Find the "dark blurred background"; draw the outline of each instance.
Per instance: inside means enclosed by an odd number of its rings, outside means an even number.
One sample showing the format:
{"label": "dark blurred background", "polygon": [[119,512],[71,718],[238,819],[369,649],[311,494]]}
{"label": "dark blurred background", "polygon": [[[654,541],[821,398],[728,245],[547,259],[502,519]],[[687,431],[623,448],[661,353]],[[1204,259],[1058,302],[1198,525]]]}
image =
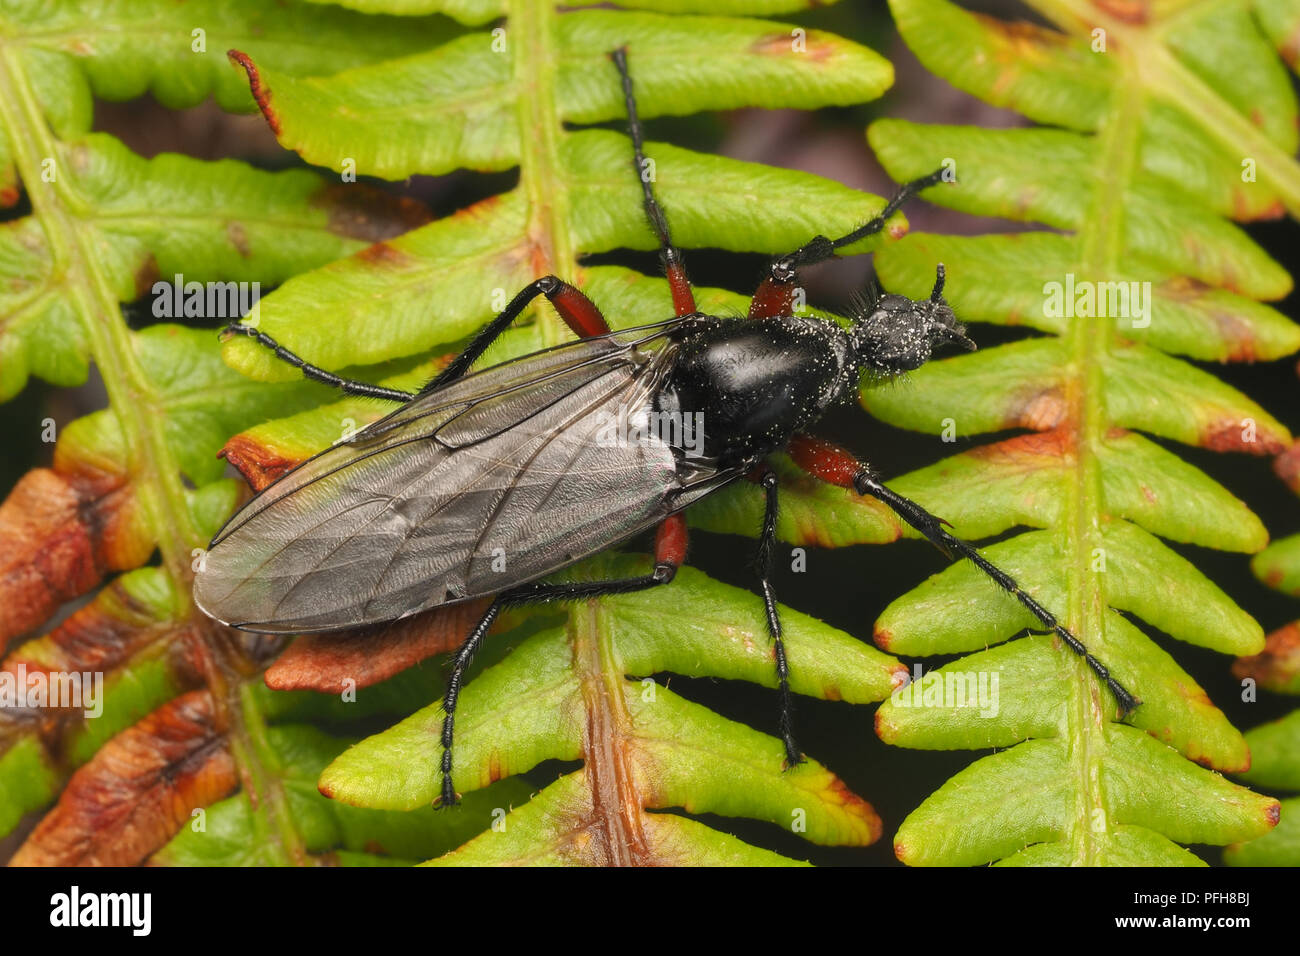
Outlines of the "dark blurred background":
{"label": "dark blurred background", "polygon": [[[985,105],[928,73],[898,39],[885,5],[848,2],[785,18],[804,27],[826,29],[873,47],[896,64],[895,87],[878,101],[864,106],[813,112],[751,110],[649,121],[648,138],[783,167],[806,170],[885,196],[895,188],[866,147],[864,132],[870,121],[886,115],[924,122],[1007,126],[1026,125],[1019,115]],[[842,776],[852,789],[872,802],[884,821],[884,837],[867,849],[816,848],[767,824],[715,818],[705,822],[756,843],[823,864],[896,865],[891,838],[906,815],[947,779],[986,752],[935,753],[888,748],[873,734],[874,707],[798,699],[797,722],[801,747]],[[876,617],[891,600],[947,565],[944,557],[922,542],[902,540],[885,551],[872,547],[809,551],[809,573],[780,575],[777,585],[782,602],[868,640]],[[173,150],[204,158],[236,157],[269,169],[301,164],[297,156],[280,148],[259,116],[230,116],[209,105],[173,112],[146,98],[126,103],[97,105],[96,128],[115,134],[143,156]],[[5,492],[31,467],[49,464],[52,446],[40,443],[40,421],[47,416],[62,424],[104,405],[104,393],[93,376],[79,389],[57,389],[36,381],[0,411],[7,451],[0,461],[0,486]],[[1199,467],[1252,507],[1276,539],[1300,531],[1300,503],[1274,474],[1269,459],[1212,453],[1161,441],[1167,448]],[[889,479],[966,448],[970,440],[953,445],[885,425],[849,408],[826,420],[819,431],[867,458]],[[1228,658],[1146,630],[1184,666],[1239,728],[1246,729],[1289,712],[1298,702],[1263,693],[1258,703],[1244,704]],[[1250,573],[1248,556],[1173,545],[1270,631],[1300,616],[1300,604],[1264,587]],[[1259,403],[1294,432],[1300,431],[1300,387],[1295,356],[1282,361],[1228,366],[1197,362]],[[672,690],[769,733],[775,728],[774,692],[738,682],[673,677]],[[440,216],[513,186],[516,173],[486,175],[459,173],[378,186],[422,199]],[[687,259],[694,283],[751,293],[764,274],[767,257],[690,249]],[[696,532],[690,562],[723,581],[752,589],[751,541]],[[839,307],[867,280],[869,256],[817,266],[805,277],[812,305]],[[1021,224],[979,219],[914,201],[906,211],[914,231],[970,233],[1026,228]],[[1248,233],[1293,274],[1300,273],[1300,227],[1290,219],[1247,225]],[[1033,333],[975,324],[971,333],[983,348]],[[1007,19],[1035,19],[1025,7],[1011,2],[964,3]],[[656,272],[654,255],[614,254],[592,258]],[[1300,299],[1294,293],[1275,306],[1294,319]],[[138,305],[127,313],[135,325],[152,320]],[[1219,862],[1218,848],[1192,848],[1208,861]],[[0,219],[27,213],[25,202]],[[926,659],[927,671],[950,658]],[[531,774],[542,785],[549,767]]]}

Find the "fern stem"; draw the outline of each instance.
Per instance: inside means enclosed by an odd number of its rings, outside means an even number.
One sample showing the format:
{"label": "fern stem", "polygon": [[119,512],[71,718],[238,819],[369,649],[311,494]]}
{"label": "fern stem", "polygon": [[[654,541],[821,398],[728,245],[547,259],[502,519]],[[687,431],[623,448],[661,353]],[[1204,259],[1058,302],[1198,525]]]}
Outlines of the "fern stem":
{"label": "fern stem", "polygon": [[[530,261],[535,276],[552,273],[574,282],[578,269],[569,226],[569,200],[560,151],[561,136],[565,136],[556,103],[557,17],[553,4],[544,0],[510,0],[508,46],[513,52],[514,82],[518,91],[519,124],[521,133],[520,186],[528,200],[527,238],[532,250]],[[557,345],[568,337],[567,329],[549,304],[537,306],[543,346]]]}
{"label": "fern stem", "polygon": [[641,825],[642,800],[636,785],[636,775],[629,752],[626,732],[631,723],[624,696],[627,686],[608,620],[602,613],[598,602],[593,600],[573,606],[569,616],[568,631],[574,654],[574,666],[578,673],[587,721],[583,740],[583,755],[592,801],[592,823],[603,832],[605,845],[613,856],[609,861],[612,865],[635,865],[649,857],[646,836]]}
{"label": "fern stem", "polygon": [[[27,81],[16,49],[0,47],[0,122],[8,132],[15,163],[54,257],[54,271],[72,298],[88,338],[94,362],[100,371],[121,436],[131,487],[140,500],[167,569],[177,581],[189,580],[192,548],[204,543],[191,518],[178,465],[167,446],[161,398],[138,362],[117,298],[98,262],[92,238],[80,228],[75,216],[83,203],[70,186],[67,171],[58,169],[59,148]],[[54,183],[44,183],[40,172],[48,160],[55,175]]]}
{"label": "fern stem", "polygon": [[[564,133],[556,104],[557,16],[553,4],[544,0],[511,0],[508,13],[521,134],[520,188],[524,190],[529,204],[527,232],[534,274],[552,273],[576,282],[577,256],[570,229],[570,205],[560,143]],[[609,627],[602,625],[597,600],[576,603],[569,611],[569,633],[575,668],[580,676],[587,720],[584,757],[593,804],[593,819],[605,834],[605,845],[617,856],[608,862],[629,865],[646,853],[646,839],[640,824],[641,807],[623,733],[630,720],[623,697],[625,683]],[[538,305],[543,346],[557,345],[571,335],[551,306]],[[610,83],[617,81],[611,64]]]}
{"label": "fern stem", "polygon": [[1198,125],[1205,136],[1218,142],[1229,154],[1256,159],[1259,182],[1276,191],[1290,215],[1300,217],[1300,162],[1268,138],[1266,134],[1214,92],[1165,45],[1167,32],[1199,13],[1203,4],[1193,4],[1154,26],[1143,23],[1133,27],[1086,0],[1028,0],[1029,5],[1064,29],[1087,33],[1096,27],[1106,31],[1109,48],[1121,50],[1128,63],[1126,90],[1144,91],[1202,120]]}
{"label": "fern stem", "polygon": [[[1094,564],[1102,542],[1102,481],[1098,450],[1109,426],[1104,401],[1103,357],[1113,336],[1112,319],[1076,319],[1072,322],[1066,338],[1074,378],[1068,386],[1071,420],[1074,424],[1076,480],[1070,485],[1067,513],[1071,517],[1065,529],[1070,548],[1070,622],[1103,660],[1109,603],[1103,571]],[[1081,278],[1098,281],[1117,276],[1123,255],[1126,211],[1121,200],[1140,164],[1141,117],[1145,98],[1119,85],[1114,92],[1114,108],[1098,134],[1097,174],[1089,216],[1078,234]],[[1071,755],[1078,774],[1076,825],[1070,839],[1077,864],[1098,865],[1104,846],[1094,835],[1107,832],[1112,825],[1100,774],[1106,751],[1105,727],[1110,718],[1110,698],[1096,694],[1085,664],[1075,658],[1078,677],[1068,713]],[[1096,328],[1093,323],[1106,323],[1106,329]]]}
{"label": "fern stem", "polygon": [[267,736],[267,724],[259,708],[250,682],[241,681],[238,688],[239,718],[230,735],[231,750],[241,771],[242,787],[240,797],[250,805],[254,831],[261,845],[274,848],[283,863],[302,866],[310,862],[303,837],[295,827],[295,819],[284,787],[281,761]]}

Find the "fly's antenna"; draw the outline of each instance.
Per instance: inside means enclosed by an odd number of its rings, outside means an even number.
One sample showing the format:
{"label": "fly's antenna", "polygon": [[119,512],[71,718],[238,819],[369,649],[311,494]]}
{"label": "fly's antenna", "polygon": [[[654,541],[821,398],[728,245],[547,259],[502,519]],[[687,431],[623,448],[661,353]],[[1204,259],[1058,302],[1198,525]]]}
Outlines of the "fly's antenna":
{"label": "fly's antenna", "polygon": [[943,291],[946,279],[946,271],[943,262],[936,265],[936,280],[930,297],[930,301],[937,304],[943,301]]}

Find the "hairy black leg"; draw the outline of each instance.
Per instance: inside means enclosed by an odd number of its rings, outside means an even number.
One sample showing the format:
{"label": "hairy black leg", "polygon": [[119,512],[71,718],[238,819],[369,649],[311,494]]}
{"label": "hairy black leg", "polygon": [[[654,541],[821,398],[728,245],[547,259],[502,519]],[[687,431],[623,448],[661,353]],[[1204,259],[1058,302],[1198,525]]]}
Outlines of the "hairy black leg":
{"label": "hairy black leg", "polygon": [[457,799],[452,780],[452,752],[454,737],[454,716],[465,673],[488,631],[503,607],[562,602],[596,598],[638,591],[668,583],[675,575],[676,567],[670,564],[659,564],[651,574],[633,578],[565,584],[547,584],[535,582],[504,592],[497,598],[458,650],[453,660],[444,701],[444,717],[441,739],[443,749],[441,765],[442,783],[440,806],[449,807],[455,805]]}
{"label": "hairy black leg", "polygon": [[774,471],[766,470],[759,479],[765,493],[765,510],[756,561],[765,608],[768,631],[773,644],[780,696],[779,729],[786,753],[786,769],[801,763],[804,759],[794,739],[792,725],[793,706],[789,683],[789,668],[783,640],[781,623],[774,590],[771,580],[774,575],[779,478]]}
{"label": "hairy black leg", "polygon": [[549,584],[534,582],[521,586],[504,593],[501,598],[504,604],[511,606],[566,602],[611,596],[643,590],[671,582],[677,569],[671,565],[658,565],[653,573],[637,577],[602,581]]}
{"label": "hairy black leg", "polygon": [[456,795],[452,781],[452,746],[454,735],[454,716],[465,674],[482,642],[499,614],[502,606],[502,602],[499,597],[487,610],[454,655],[444,698],[444,717],[441,735],[441,742],[443,749],[441,762],[442,788],[439,806],[450,807],[456,804]]}
{"label": "hairy black leg", "polygon": [[882,501],[931,542],[951,557],[964,557],[973,563],[999,586],[1011,594],[1035,617],[1085,661],[1094,672],[1110,689],[1120,706],[1122,717],[1134,710],[1141,702],[1115,679],[1104,664],[1092,655],[1080,640],[1032,597],[1009,575],[983,557],[973,546],[945,530],[940,520],[916,503],[896,493],[883,484],[867,466],[863,465],[853,479],[853,487],[859,494],[870,495]]}
{"label": "hairy black leg", "polygon": [[687,538],[684,517],[679,513],[668,517],[661,525],[656,539],[655,552],[656,566],[650,574],[635,577],[602,581],[555,584],[532,582],[513,588],[499,595],[458,650],[453,660],[444,701],[444,717],[441,739],[443,750],[441,765],[443,783],[439,806],[448,807],[455,805],[456,797],[452,779],[452,751],[454,736],[454,716],[465,673],[484,638],[503,607],[564,602],[596,598],[639,591],[669,583],[684,560]]}
{"label": "hairy black leg", "polygon": [[772,279],[793,278],[794,271],[797,267],[816,263],[831,258],[836,250],[852,244],[882,229],[888,219],[906,202],[916,194],[943,181],[945,169],[939,169],[930,174],[902,185],[878,215],[852,232],[833,240],[823,236],[818,236],[796,251],[773,262],[770,271]]}
{"label": "hairy black leg", "polygon": [[298,369],[309,379],[337,388],[348,394],[352,394],[404,403],[412,399],[415,395],[400,390],[387,388],[358,380],[346,379],[311,364],[277,343],[271,336],[259,331],[256,327],[238,322],[232,322],[220,331],[222,335],[237,334],[246,336],[273,351],[277,358]]}
{"label": "hairy black leg", "polygon": [[847,451],[827,441],[802,434],[791,440],[789,447],[790,455],[799,467],[815,477],[834,485],[854,489],[858,494],[873,496],[884,503],[950,558],[967,558],[1004,590],[1011,594],[1045,626],[1081,657],[1114,694],[1124,717],[1142,702],[1112,677],[1107,667],[1093,656],[1081,641],[1020,587],[1016,581],[981,555],[973,546],[944,530],[943,521],[912,501],[886,487],[867,464],[860,461]]}
{"label": "hairy black leg", "polygon": [[643,132],[637,108],[631,76],[628,69],[626,48],[620,48],[608,54],[620,73],[628,119],[629,131],[634,146],[634,166],[643,191],[643,205],[645,213],[661,247],[661,261],[670,285],[676,315],[681,316],[696,313],[696,306],[680,253],[672,243],[667,219],[655,196],[651,182],[646,173],[646,161],[644,153]]}
{"label": "hairy black leg", "polygon": [[836,250],[852,244],[867,236],[883,229],[886,222],[907,200],[921,191],[942,182],[945,169],[940,169],[928,175],[904,184],[876,217],[849,233],[834,240],[819,235],[794,252],[776,259],[771,263],[768,275],[760,285],[751,302],[749,313],[750,319],[759,319],[790,314],[799,267],[831,259]]}
{"label": "hairy black leg", "polygon": [[250,325],[234,322],[222,330],[222,334],[238,334],[250,337],[272,350],[278,358],[301,370],[306,377],[339,388],[346,393],[378,398],[404,403],[430,392],[462,376],[538,295],[545,295],[573,331],[581,337],[604,334],[610,331],[598,308],[579,290],[553,275],[547,275],[532,282],[517,294],[491,323],[478,333],[466,348],[417,393],[409,393],[355,380],[345,379],[311,364],[277,343],[273,338]]}

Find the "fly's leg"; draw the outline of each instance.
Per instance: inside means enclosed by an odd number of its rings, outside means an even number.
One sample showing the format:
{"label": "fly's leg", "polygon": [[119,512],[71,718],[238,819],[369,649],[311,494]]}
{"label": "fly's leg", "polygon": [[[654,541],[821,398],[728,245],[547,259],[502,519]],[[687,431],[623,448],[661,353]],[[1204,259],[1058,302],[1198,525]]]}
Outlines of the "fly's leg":
{"label": "fly's leg", "polygon": [[454,735],[454,717],[464,676],[483,640],[498,616],[503,605],[502,597],[498,597],[487,610],[455,654],[444,697],[444,717],[441,734],[442,754],[441,764],[442,788],[439,806],[450,807],[456,805],[457,799],[452,782],[452,747]]}
{"label": "fly's leg", "polygon": [[1100,680],[1105,683],[1118,701],[1121,719],[1142,703],[1112,676],[1108,668],[1091,654],[1083,643],[1030,595],[1009,575],[984,558],[973,546],[944,530],[942,521],[911,500],[896,493],[883,484],[871,468],[837,445],[799,434],[791,443],[789,450],[797,465],[813,476],[834,485],[853,489],[859,494],[872,496],[881,501],[952,559],[965,558],[969,560],[1004,590],[1015,597],[1032,615],[1083,659]]}
{"label": "fly's leg", "polygon": [[488,631],[504,607],[583,600],[639,591],[669,583],[684,561],[688,537],[684,516],[679,513],[666,518],[658,529],[655,546],[655,568],[650,574],[629,578],[602,581],[555,584],[533,582],[513,588],[499,595],[458,650],[453,660],[444,700],[444,718],[441,737],[443,751],[441,764],[442,788],[438,805],[444,807],[455,806],[457,799],[452,777],[452,754],[454,735],[454,716],[465,673]]}
{"label": "fly's leg", "polygon": [[687,531],[684,517],[679,513],[664,520],[658,529],[655,546],[655,569],[649,574],[636,577],[602,581],[550,584],[543,582],[533,582],[518,586],[502,594],[500,600],[508,606],[514,606],[572,601],[604,597],[643,590],[671,582],[685,558]]}
{"label": "fly's leg", "polygon": [[545,295],[572,331],[581,339],[609,333],[610,328],[596,305],[584,294],[575,287],[553,275],[548,275],[534,281],[519,292],[496,318],[479,332],[466,348],[421,390],[420,395],[426,394],[460,377],[512,323],[538,295]]}
{"label": "fly's leg", "polygon": [[694,314],[697,308],[680,252],[673,246],[666,217],[654,194],[644,153],[643,134],[635,99],[632,80],[627,65],[627,48],[623,47],[608,54],[620,73],[628,120],[629,130],[634,149],[634,168],[642,185],[644,210],[650,225],[659,241],[661,261],[671,290],[675,313],[678,317]]}
{"label": "fly's leg", "polygon": [[767,469],[757,479],[765,491],[765,512],[756,561],[765,608],[768,631],[773,647],[780,697],[779,729],[786,753],[786,769],[798,765],[804,759],[793,737],[792,718],[793,707],[789,683],[789,670],[782,634],[782,629],[774,591],[771,580],[774,575],[779,480],[775,472]]}
{"label": "fly's leg", "polygon": [[461,376],[538,295],[545,295],[574,333],[583,338],[605,334],[611,331],[602,314],[592,301],[576,288],[552,274],[536,280],[521,290],[499,315],[472,340],[470,344],[418,393],[410,393],[339,376],[309,363],[252,325],[234,321],[221,330],[221,336],[244,335],[273,351],[277,358],[302,371],[305,377],[339,389],[346,393],[405,403]]}
{"label": "fly's leg", "polygon": [[926,176],[904,184],[876,217],[842,237],[832,240],[820,235],[794,252],[772,261],[767,278],[762,282],[751,301],[748,318],[759,319],[792,314],[798,268],[827,260],[833,257],[836,250],[853,244],[865,237],[883,229],[886,222],[905,202],[918,193],[942,181],[945,170],[940,169]]}
{"label": "fly's leg", "polygon": [[251,338],[272,351],[277,358],[300,370],[306,378],[337,388],[346,393],[404,403],[410,401],[415,395],[400,390],[387,388],[358,380],[346,379],[309,363],[281,345],[270,336],[260,331],[254,326],[233,321],[220,331],[222,338],[237,334]]}

